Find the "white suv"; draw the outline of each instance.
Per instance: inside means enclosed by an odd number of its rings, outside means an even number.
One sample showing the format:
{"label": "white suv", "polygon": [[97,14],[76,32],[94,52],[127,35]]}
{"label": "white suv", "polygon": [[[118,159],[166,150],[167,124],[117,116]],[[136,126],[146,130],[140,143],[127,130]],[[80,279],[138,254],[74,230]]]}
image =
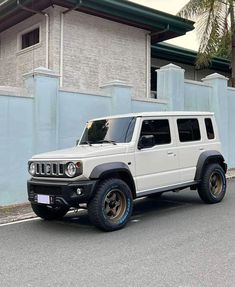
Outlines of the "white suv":
{"label": "white suv", "polygon": [[39,217],[50,220],[62,218],[71,207],[76,208],[87,207],[90,220],[96,226],[104,230],[109,231],[120,229],[126,224],[132,213],[133,199],[148,196],[159,195],[167,191],[174,191],[186,188],[197,189],[201,199],[207,203],[216,203],[222,200],[226,191],[226,174],[227,166],[221,153],[221,145],[213,113],[203,112],[150,112],[145,113],[122,115],[92,120],[87,123],[82,136],[75,147],[68,149],[51,152],[34,156],[28,163],[30,173],[32,177],[28,182],[28,197],[34,211]]}

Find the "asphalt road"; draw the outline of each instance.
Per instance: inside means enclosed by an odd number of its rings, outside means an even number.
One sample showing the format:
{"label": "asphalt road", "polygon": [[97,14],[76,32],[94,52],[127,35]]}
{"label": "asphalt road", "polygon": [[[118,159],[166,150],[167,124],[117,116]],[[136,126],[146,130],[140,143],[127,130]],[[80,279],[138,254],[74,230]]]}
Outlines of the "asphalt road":
{"label": "asphalt road", "polygon": [[136,202],[131,222],[122,230],[110,233],[105,233],[98,230],[89,223],[86,212],[68,215],[63,221],[47,222],[39,219],[6,226],[0,226],[0,286],[80,286],[114,286],[195,287],[213,286],[218,287],[235,286],[235,180],[230,180],[226,197],[220,204],[208,205],[201,202],[196,192],[187,190],[176,194],[170,193],[163,195],[161,200],[141,199]]}

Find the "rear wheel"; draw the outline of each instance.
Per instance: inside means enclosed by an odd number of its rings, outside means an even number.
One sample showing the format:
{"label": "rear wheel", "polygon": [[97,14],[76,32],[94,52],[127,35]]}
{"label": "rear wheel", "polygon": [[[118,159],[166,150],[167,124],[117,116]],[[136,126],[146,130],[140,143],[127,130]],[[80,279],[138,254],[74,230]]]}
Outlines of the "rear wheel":
{"label": "rear wheel", "polygon": [[221,201],[225,195],[226,191],[226,180],[225,173],[222,167],[218,164],[212,164],[207,166],[204,172],[203,176],[199,185],[198,190],[199,195],[204,202],[209,203],[217,203]]}
{"label": "rear wheel", "polygon": [[32,203],[31,205],[33,210],[35,214],[43,219],[48,220],[52,220],[61,219],[65,216],[69,209],[70,208],[64,207],[54,207],[46,205]]}
{"label": "rear wheel", "polygon": [[119,179],[115,178],[110,178],[102,181],[97,190],[94,196],[88,205],[88,214],[91,221],[95,226],[103,230],[108,231],[112,231],[117,230],[125,226],[129,219],[132,213],[133,205],[132,194],[130,189],[128,185],[123,181]]}

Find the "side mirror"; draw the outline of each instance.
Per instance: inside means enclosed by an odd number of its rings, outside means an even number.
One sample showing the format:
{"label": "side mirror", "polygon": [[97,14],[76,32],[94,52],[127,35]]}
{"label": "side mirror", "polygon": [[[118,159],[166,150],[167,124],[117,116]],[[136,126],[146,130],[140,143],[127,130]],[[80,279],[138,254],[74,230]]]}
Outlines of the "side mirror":
{"label": "side mirror", "polygon": [[77,146],[80,140],[81,139],[77,139],[76,142],[76,146]]}
{"label": "side mirror", "polygon": [[154,135],[145,135],[141,136],[141,137],[138,144],[138,149],[149,148],[153,147],[155,144],[155,140]]}

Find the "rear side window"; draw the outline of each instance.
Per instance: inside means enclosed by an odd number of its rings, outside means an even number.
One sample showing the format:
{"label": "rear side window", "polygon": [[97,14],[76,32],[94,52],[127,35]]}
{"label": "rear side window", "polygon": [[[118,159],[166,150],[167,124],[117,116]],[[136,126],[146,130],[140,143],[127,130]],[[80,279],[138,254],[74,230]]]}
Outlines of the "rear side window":
{"label": "rear side window", "polygon": [[205,118],[205,123],[207,135],[208,139],[213,139],[215,138],[213,126],[212,122],[210,118]]}
{"label": "rear side window", "polygon": [[155,145],[159,145],[172,143],[171,142],[171,136],[170,132],[169,121],[167,120],[144,120],[142,126],[141,133],[140,137],[144,135],[153,135],[154,137],[154,141]]}
{"label": "rear side window", "polygon": [[197,119],[178,119],[177,122],[179,136],[180,142],[181,142],[197,141],[201,139],[199,124]]}

